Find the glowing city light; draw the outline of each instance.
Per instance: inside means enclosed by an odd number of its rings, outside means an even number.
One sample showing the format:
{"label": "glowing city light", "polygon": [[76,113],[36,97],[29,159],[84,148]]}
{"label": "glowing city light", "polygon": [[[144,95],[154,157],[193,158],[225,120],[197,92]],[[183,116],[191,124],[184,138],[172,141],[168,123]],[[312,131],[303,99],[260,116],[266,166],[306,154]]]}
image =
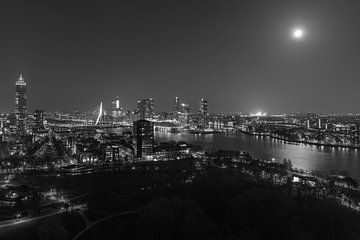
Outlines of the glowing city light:
{"label": "glowing city light", "polygon": [[292,35],[293,39],[299,40],[304,38],[305,33],[303,29],[301,28],[295,28],[294,30],[293,28]]}
{"label": "glowing city light", "polygon": [[267,115],[268,114],[264,112],[260,112],[260,111],[256,113],[250,113],[250,116],[257,117],[263,117]]}

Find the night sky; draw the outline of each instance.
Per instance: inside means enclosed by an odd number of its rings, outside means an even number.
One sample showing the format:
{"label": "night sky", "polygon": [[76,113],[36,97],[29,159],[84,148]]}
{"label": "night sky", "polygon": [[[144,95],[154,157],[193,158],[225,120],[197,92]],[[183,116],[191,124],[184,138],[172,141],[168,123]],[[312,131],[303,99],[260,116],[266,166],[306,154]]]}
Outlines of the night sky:
{"label": "night sky", "polygon": [[[285,1],[263,0],[233,1],[229,0],[153,1],[148,0],[114,1],[53,1],[3,0],[0,7],[0,111],[12,111],[14,107],[14,84],[19,73],[23,73],[28,85],[29,109],[59,110],[68,111],[93,109],[102,100],[106,106],[118,95],[125,109],[134,109],[137,99],[151,97],[155,99],[156,110],[166,111],[171,110],[174,96],[178,96],[190,103],[191,110],[197,110],[200,97],[208,98],[210,112],[247,112],[251,111],[284,112],[306,111],[325,112],[360,112],[360,1],[333,0]],[[307,33],[301,41],[290,38],[292,29],[299,26]]]}

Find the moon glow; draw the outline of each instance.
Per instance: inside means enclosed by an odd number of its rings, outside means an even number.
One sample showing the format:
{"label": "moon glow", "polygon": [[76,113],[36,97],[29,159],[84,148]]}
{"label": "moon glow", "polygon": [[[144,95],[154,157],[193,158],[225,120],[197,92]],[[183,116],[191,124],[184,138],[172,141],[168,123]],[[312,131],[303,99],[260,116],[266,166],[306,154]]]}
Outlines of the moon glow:
{"label": "moon glow", "polygon": [[296,28],[292,30],[292,36],[294,39],[299,40],[303,38],[305,34],[304,30],[301,28]]}

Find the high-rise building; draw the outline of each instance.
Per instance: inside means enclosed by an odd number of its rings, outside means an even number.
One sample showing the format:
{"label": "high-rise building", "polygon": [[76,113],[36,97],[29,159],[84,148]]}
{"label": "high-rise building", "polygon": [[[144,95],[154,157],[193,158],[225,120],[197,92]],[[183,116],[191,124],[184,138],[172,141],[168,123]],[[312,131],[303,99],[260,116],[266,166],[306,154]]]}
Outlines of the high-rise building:
{"label": "high-rise building", "polygon": [[139,120],[133,123],[134,150],[134,153],[136,158],[140,160],[151,160],[153,155],[154,139],[154,126],[152,122],[145,120]]}
{"label": "high-rise building", "polygon": [[112,102],[112,115],[113,119],[115,122],[121,120],[120,118],[123,114],[123,110],[120,105],[120,101],[118,97],[117,97],[115,101]]}
{"label": "high-rise building", "polygon": [[151,98],[147,99],[144,99],[137,101],[137,110],[139,114],[139,118],[142,119],[149,119],[153,118],[154,114],[154,100]]}
{"label": "high-rise building", "polygon": [[182,101],[177,97],[175,97],[174,102],[173,111],[175,116],[180,113],[189,113],[189,104],[186,103]]}
{"label": "high-rise building", "polygon": [[33,114],[34,118],[34,128],[33,130],[34,132],[38,132],[44,129],[44,114],[43,110],[35,110]]}
{"label": "high-rise building", "polygon": [[115,107],[116,109],[120,109],[120,101],[118,97],[117,97],[115,101]]}
{"label": "high-rise building", "polygon": [[200,116],[199,116],[201,120],[200,119],[199,125],[203,128],[207,128],[208,126],[208,101],[203,98],[202,98],[199,103],[199,112]]}
{"label": "high-rise building", "polygon": [[25,134],[25,122],[27,111],[27,85],[22,75],[21,73],[15,85],[15,101],[16,105],[15,110],[16,122],[17,132],[22,135]]}
{"label": "high-rise building", "polygon": [[182,102],[180,105],[180,113],[183,114],[189,114],[190,110],[189,108],[189,104],[187,103]]}
{"label": "high-rise building", "polygon": [[181,105],[180,100],[178,97],[175,97],[174,101],[173,112],[175,117],[176,117],[180,109],[180,103]]}
{"label": "high-rise building", "polygon": [[189,104],[186,103],[181,101],[180,100],[178,97],[175,97],[174,102],[173,112],[174,118],[180,121],[184,124],[184,123],[188,123],[187,122],[189,111]]}
{"label": "high-rise building", "polygon": [[199,106],[199,113],[205,115],[209,114],[208,113],[208,104],[207,99],[206,101],[203,97],[200,101]]}

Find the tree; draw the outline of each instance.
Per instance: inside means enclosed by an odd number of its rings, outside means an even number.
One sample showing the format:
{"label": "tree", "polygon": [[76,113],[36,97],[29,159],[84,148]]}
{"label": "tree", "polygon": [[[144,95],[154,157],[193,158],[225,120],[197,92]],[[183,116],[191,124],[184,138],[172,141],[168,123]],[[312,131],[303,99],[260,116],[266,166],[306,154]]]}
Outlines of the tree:
{"label": "tree", "polygon": [[289,158],[288,161],[287,165],[289,170],[290,170],[294,167],[293,166],[292,162]]}
{"label": "tree", "polygon": [[67,230],[63,227],[61,219],[61,217],[57,216],[52,217],[46,218],[42,225],[39,226],[38,231],[39,239],[42,240],[66,240],[68,235],[68,234]]}
{"label": "tree", "polygon": [[198,205],[191,201],[187,200],[173,199],[161,198],[153,201],[146,206],[141,210],[138,225],[138,231],[142,239],[204,239],[219,236],[218,228],[216,224],[206,218],[202,209],[198,207]]}

